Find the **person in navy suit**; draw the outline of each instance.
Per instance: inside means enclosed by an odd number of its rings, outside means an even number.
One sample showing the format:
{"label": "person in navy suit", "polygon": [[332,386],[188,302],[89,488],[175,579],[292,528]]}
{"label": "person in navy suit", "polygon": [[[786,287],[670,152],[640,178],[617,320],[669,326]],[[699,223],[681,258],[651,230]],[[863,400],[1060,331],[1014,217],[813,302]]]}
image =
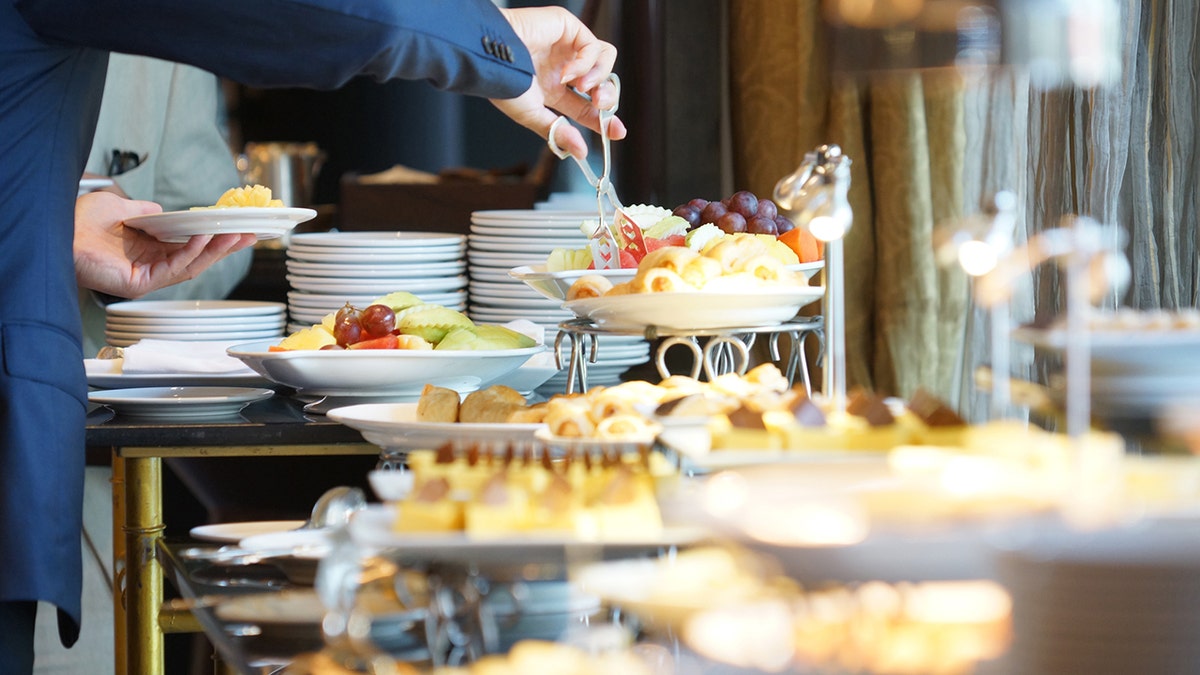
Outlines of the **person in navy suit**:
{"label": "person in navy suit", "polygon": [[[489,0],[261,0],[257,2],[116,0],[0,0],[0,543],[0,673],[32,672],[32,631],[38,600],[57,606],[60,640],[70,647],[80,631],[81,531],[86,393],[75,282],[109,294],[133,298],[195,265],[197,269],[244,244],[241,238],[194,239],[177,252],[146,249],[130,258],[125,247],[73,251],[73,220],[112,208],[88,226],[113,232],[132,204],[82,201],[85,212],[77,214],[75,196],[93,134],[109,51],[139,54],[194,65],[251,86],[339,87],[355,76],[424,80],[438,88],[488,98],[510,118],[544,137],[559,112],[598,132],[598,108],[611,104],[615,93],[605,82],[615,62],[615,48],[596,38],[577,18],[559,7],[499,9]],[[579,131],[565,124],[555,141],[580,158],[587,148]],[[615,119],[607,130],[614,140],[625,136],[625,127]],[[590,94],[592,104],[571,93],[570,87]]]}

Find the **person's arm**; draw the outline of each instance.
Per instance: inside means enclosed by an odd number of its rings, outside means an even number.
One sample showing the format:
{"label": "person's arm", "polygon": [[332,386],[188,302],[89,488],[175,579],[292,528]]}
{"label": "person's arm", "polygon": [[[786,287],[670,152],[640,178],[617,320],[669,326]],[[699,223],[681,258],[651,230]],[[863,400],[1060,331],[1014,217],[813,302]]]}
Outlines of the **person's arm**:
{"label": "person's arm", "polygon": [[[548,7],[511,10],[502,13],[490,0],[382,1],[351,3],[346,0],[192,0],[167,4],[152,0],[15,0],[15,5],[32,29],[49,39],[112,51],[146,55],[193,65],[251,86],[304,86],[335,89],[357,75],[428,81],[437,88],[493,99],[504,113],[546,138],[556,110],[598,132],[597,111],[567,90],[571,84],[593,96],[597,106],[611,104],[611,88],[600,86],[611,72],[616,53],[612,45],[596,39],[581,21],[562,8]],[[587,148],[577,131],[567,129],[558,144],[581,158]],[[617,119],[608,130],[614,140],[625,136],[625,127]]]}
{"label": "person's arm", "polygon": [[126,298],[137,298],[151,291],[192,278],[228,254],[252,246],[257,238],[251,234],[233,234],[194,236],[185,244],[170,244],[161,242],[151,236],[122,224],[125,219],[133,216],[160,212],[162,207],[152,202],[123,199],[107,192],[92,192],[76,199],[73,249],[77,282],[82,287],[104,294]]}

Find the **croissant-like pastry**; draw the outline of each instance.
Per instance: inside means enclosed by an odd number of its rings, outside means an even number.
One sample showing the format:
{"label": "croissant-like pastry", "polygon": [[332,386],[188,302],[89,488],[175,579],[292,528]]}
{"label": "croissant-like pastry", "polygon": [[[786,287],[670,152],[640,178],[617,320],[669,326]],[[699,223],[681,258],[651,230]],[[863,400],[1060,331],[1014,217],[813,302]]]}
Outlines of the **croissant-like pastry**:
{"label": "croissant-like pastry", "polygon": [[659,268],[666,269],[676,274],[680,273],[688,263],[701,255],[686,246],[665,246],[645,255],[639,265],[639,270],[643,271],[652,268]]}
{"label": "croissant-like pastry", "polygon": [[697,288],[702,288],[708,280],[721,275],[723,270],[721,264],[712,258],[699,256],[686,264],[679,274],[689,284]]}
{"label": "croissant-like pastry", "polygon": [[589,274],[580,277],[572,283],[567,292],[566,301],[589,298],[601,297],[613,288],[613,283],[606,277],[596,274]]}

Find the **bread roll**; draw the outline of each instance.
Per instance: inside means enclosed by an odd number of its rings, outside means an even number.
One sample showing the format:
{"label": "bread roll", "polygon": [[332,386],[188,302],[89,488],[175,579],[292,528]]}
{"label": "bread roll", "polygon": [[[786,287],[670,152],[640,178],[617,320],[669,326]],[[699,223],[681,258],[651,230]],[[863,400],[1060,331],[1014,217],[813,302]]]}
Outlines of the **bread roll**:
{"label": "bread roll", "polygon": [[458,421],[460,402],[460,394],[454,390],[429,384],[425,384],[417,406],[417,420],[421,422],[442,423],[452,423]]}
{"label": "bread roll", "polygon": [[608,278],[601,275],[590,274],[579,277],[568,289],[565,300],[570,301],[580,299],[599,297],[604,295],[613,288],[613,284]]}
{"label": "bread roll", "polygon": [[525,399],[520,393],[513,389],[504,385],[493,385],[485,389],[478,390],[467,395],[459,408],[459,421],[463,423],[503,423],[507,421],[512,413],[524,407]]}

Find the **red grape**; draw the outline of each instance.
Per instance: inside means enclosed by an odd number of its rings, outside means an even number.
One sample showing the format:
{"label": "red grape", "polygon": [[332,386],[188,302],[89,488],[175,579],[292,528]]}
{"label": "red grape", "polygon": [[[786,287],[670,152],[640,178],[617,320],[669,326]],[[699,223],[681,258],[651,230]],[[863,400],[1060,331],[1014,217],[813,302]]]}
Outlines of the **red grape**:
{"label": "red grape", "polygon": [[340,321],[335,321],[333,333],[337,343],[340,347],[345,347],[358,342],[362,339],[363,330],[361,324],[357,318],[347,318]]}
{"label": "red grape", "polygon": [[696,228],[703,224],[701,220],[701,210],[691,205],[683,205],[675,208],[672,212],[673,215],[682,218],[688,222],[690,228]]}
{"label": "red grape", "polygon": [[339,309],[335,315],[335,324],[351,318],[358,320],[360,313],[360,311],[347,302],[343,307]]}
{"label": "red grape", "polygon": [[719,218],[715,224],[719,229],[728,234],[734,234],[746,232],[747,222],[745,218],[739,213],[730,211]]}
{"label": "red grape", "polygon": [[372,304],[363,310],[360,317],[360,325],[367,335],[373,338],[381,337],[392,333],[395,328],[395,314],[391,307],[381,304]]}
{"label": "red grape", "polygon": [[728,198],[728,207],[730,211],[737,212],[745,218],[750,219],[756,215],[758,206],[758,199],[754,194],[748,191],[738,191]]}
{"label": "red grape", "polygon": [[785,216],[781,215],[777,215],[774,219],[775,225],[776,223],[777,233],[780,235],[792,230],[795,226],[791,220]]}
{"label": "red grape", "polygon": [[710,201],[702,198],[695,198],[686,203],[687,206],[695,207],[697,210],[701,210],[708,205],[709,202]]}
{"label": "red grape", "polygon": [[711,202],[705,206],[701,213],[701,223],[715,223],[729,211],[726,205],[721,202]]}
{"label": "red grape", "polygon": [[746,224],[746,232],[754,234],[765,234],[776,235],[778,231],[775,221],[771,219],[759,215],[748,220]]}
{"label": "red grape", "polygon": [[759,199],[757,205],[757,211],[756,215],[762,217],[774,220],[778,212],[777,205],[772,201],[768,199]]}
{"label": "red grape", "polygon": [[320,350],[340,350],[345,349],[341,346],[336,344],[329,344],[321,346]]}

